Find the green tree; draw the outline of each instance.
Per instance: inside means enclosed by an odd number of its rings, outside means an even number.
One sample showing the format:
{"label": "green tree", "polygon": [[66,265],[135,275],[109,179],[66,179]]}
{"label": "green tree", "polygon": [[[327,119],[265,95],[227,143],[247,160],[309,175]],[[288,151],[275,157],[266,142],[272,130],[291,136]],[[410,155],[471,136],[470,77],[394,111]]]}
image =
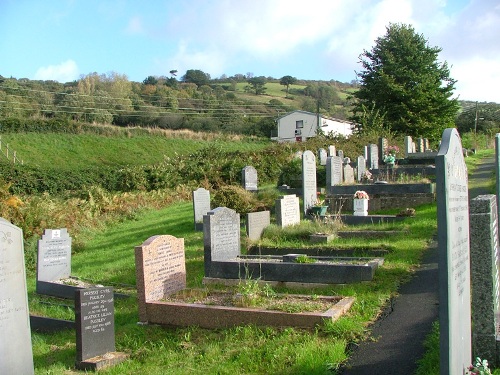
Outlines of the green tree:
{"label": "green tree", "polygon": [[403,24],[390,24],[386,29],[386,35],[377,39],[375,45],[371,51],[364,51],[359,58],[364,70],[356,74],[360,81],[360,89],[353,94],[355,99],[352,119],[359,124],[366,113],[367,108],[384,115],[384,127],[391,131],[401,134],[415,136],[423,136],[433,139],[439,138],[446,127],[453,126],[459,106],[457,100],[452,98],[455,80],[451,78],[447,62],[441,63],[437,61],[438,54],[442,49],[438,47],[430,47],[422,34],[417,34],[411,26]]}
{"label": "green tree", "polygon": [[204,85],[208,85],[208,84],[210,80],[210,75],[200,70],[197,70],[191,69],[186,71],[186,74],[180,79],[184,82],[197,84],[196,85],[199,87]]}
{"label": "green tree", "polygon": [[264,76],[261,76],[257,77],[253,77],[247,80],[247,81],[251,87],[251,88],[255,93],[257,95],[263,94],[267,89],[265,86],[267,82],[267,80]]}
{"label": "green tree", "polygon": [[293,77],[289,75],[285,75],[287,76],[283,76],[280,80],[280,85],[286,86],[286,94],[288,97],[289,90],[289,86],[294,84],[297,82],[297,78]]}

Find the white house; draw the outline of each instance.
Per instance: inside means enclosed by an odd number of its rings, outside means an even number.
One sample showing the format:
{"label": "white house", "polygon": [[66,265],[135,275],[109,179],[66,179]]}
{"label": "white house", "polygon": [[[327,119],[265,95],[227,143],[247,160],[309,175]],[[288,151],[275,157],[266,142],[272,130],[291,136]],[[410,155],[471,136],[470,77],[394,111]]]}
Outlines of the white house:
{"label": "white house", "polygon": [[278,118],[277,122],[278,134],[273,140],[277,140],[279,142],[297,142],[304,141],[309,138],[317,136],[318,127],[325,134],[330,134],[330,133],[348,136],[352,134],[354,126],[352,122],[327,117],[314,113],[298,110],[296,110]]}

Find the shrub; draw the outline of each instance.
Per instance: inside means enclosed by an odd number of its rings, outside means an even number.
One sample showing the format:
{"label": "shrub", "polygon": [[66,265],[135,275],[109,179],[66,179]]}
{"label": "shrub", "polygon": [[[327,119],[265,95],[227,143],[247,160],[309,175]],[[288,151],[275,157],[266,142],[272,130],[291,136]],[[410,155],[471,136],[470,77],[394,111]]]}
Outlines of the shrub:
{"label": "shrub", "polygon": [[255,206],[256,207],[260,205],[255,195],[239,186],[225,185],[218,188],[213,195],[212,200],[212,207],[225,207],[230,208],[242,215],[254,211]]}

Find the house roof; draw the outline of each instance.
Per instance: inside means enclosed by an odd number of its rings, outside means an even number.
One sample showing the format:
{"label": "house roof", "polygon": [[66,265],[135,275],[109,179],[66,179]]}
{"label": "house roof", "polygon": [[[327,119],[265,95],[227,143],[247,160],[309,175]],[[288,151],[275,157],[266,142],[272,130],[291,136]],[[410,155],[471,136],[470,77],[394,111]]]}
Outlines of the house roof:
{"label": "house roof", "polygon": [[[278,122],[281,119],[290,115],[297,112],[314,116],[317,116],[317,113],[310,112],[301,110],[296,110],[289,112],[277,118]],[[320,114],[320,118],[343,123],[354,124],[356,124],[350,121],[349,121],[326,116]]]}

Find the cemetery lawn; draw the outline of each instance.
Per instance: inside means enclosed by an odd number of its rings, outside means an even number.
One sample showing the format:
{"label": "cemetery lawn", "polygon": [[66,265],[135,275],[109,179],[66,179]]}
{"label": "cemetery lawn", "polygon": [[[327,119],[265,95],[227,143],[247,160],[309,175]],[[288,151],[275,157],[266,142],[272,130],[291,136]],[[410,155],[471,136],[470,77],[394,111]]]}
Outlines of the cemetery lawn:
{"label": "cemetery lawn", "polygon": [[[350,347],[368,336],[370,325],[397,294],[397,287],[409,278],[436,231],[436,205],[416,207],[416,216],[401,223],[392,225],[390,229],[405,231],[404,235],[376,240],[378,246],[390,248],[391,252],[386,256],[384,265],[378,268],[372,281],[304,290],[275,289],[275,292],[333,296],[353,296],[357,299],[348,314],[311,332],[303,329],[242,326],[229,329],[210,330],[193,327],[186,328],[137,325],[138,317],[135,283],[134,248],[153,235],[166,234],[184,238],[188,287],[202,288],[203,268],[203,232],[194,232],[192,202],[178,202],[167,208],[140,213],[134,219],[108,226],[105,230],[95,231],[83,245],[74,250],[72,257],[72,275],[92,282],[114,287],[131,297],[115,299],[115,316],[116,350],[130,354],[130,360],[100,372],[104,374],[248,374],[320,374],[333,373],[348,357]],[[71,330],[53,334],[33,333],[33,350],[36,374],[71,374],[76,356],[75,332]],[[72,302],[35,295],[35,275],[28,278],[28,295],[31,313],[73,320]],[[326,246],[373,247],[373,239],[359,238],[336,240]]]}

